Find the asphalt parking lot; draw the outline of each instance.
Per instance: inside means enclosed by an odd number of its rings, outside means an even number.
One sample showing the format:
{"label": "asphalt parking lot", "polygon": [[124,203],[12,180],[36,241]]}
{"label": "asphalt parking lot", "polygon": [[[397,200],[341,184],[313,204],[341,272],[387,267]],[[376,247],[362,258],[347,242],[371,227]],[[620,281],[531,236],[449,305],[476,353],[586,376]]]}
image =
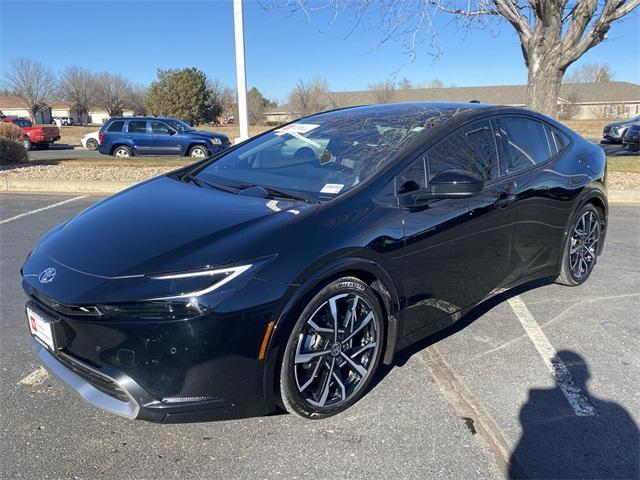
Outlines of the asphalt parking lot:
{"label": "asphalt parking lot", "polygon": [[611,209],[606,249],[588,283],[575,289],[542,282],[502,295],[478,307],[450,329],[401,353],[393,366],[382,369],[368,394],[347,412],[323,421],[306,421],[284,414],[230,421],[194,424],[160,425],[125,420],[91,408],[67,390],[56,379],[36,373],[37,363],[30,349],[19,276],[20,265],[38,238],[47,230],[97,201],[97,197],[16,195],[0,194],[0,373],[1,391],[0,434],[2,453],[0,478],[177,478],[429,478],[474,479],[491,478],[636,478],[640,477],[640,390],[637,383],[640,376],[640,211],[637,206],[614,205]]}
{"label": "asphalt parking lot", "polygon": [[80,147],[75,147],[72,145],[58,144],[54,144],[45,150],[32,150],[28,153],[30,160],[49,160],[53,161],[60,160],[64,160],[82,158],[101,158],[102,156],[97,150],[93,151]]}

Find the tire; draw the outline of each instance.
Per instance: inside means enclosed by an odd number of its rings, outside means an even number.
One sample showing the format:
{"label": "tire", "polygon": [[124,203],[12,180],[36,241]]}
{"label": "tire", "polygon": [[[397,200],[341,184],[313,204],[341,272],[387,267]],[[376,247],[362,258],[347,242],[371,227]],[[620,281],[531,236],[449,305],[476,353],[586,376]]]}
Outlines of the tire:
{"label": "tire", "polygon": [[93,138],[89,138],[85,143],[86,148],[90,150],[96,150],[98,147],[98,141]]}
{"label": "tire", "polygon": [[[379,364],[383,349],[384,329],[383,313],[375,292],[365,283],[354,277],[344,277],[330,283],[317,293],[302,311],[289,337],[281,362],[279,382],[281,403],[289,413],[308,419],[319,419],[328,417],[344,411],[361,398],[370,383]],[[336,333],[334,318],[338,319]],[[353,322],[354,305],[356,314]]]}
{"label": "tire", "polygon": [[25,150],[29,151],[32,149],[33,145],[29,138],[24,136],[21,142]]}
{"label": "tire", "polygon": [[585,282],[589,277],[596,263],[602,235],[603,220],[601,211],[589,202],[579,210],[572,220],[567,236],[563,253],[561,271],[555,281],[560,284],[570,286],[576,286]]}
{"label": "tire", "polygon": [[133,155],[130,148],[126,146],[117,146],[113,151],[113,156],[116,157],[121,158],[125,158],[132,157]]}
{"label": "tire", "polygon": [[208,151],[206,147],[202,145],[194,145],[194,146],[190,148],[188,154],[190,157],[197,158],[204,158],[208,156],[209,155]]}

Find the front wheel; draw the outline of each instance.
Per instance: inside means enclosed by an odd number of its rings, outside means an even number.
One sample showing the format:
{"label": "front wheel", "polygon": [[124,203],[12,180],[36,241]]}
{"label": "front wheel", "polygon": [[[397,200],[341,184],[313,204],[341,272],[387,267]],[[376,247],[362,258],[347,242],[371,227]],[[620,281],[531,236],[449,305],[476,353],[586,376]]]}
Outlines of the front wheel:
{"label": "front wheel", "polygon": [[197,145],[192,147],[189,151],[189,156],[195,158],[203,158],[207,156],[208,154],[206,147],[199,145]]}
{"label": "front wheel", "polygon": [[302,312],[291,333],[282,360],[280,375],[280,393],[282,402],[287,412],[306,418],[325,418],[343,411],[356,402],[364,393],[380,361],[384,336],[384,326],[382,310],[374,291],[365,283],[355,277],[343,277],[329,284],[314,296]]}
{"label": "front wheel", "polygon": [[602,214],[594,205],[589,203],[582,208],[575,217],[567,238],[563,255],[560,275],[556,279],[557,283],[570,286],[580,285],[588,279],[596,263],[599,249],[603,223]]}
{"label": "front wheel", "polygon": [[21,142],[23,146],[27,151],[31,150],[32,146],[32,143],[28,137],[24,137]]}

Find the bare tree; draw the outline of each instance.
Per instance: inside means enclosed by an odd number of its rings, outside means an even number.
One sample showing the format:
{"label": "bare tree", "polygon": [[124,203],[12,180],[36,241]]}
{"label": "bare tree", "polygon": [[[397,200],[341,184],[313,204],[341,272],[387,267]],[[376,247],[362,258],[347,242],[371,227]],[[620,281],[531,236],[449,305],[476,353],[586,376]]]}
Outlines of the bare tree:
{"label": "bare tree", "polygon": [[353,0],[348,2],[341,0],[326,0],[321,4],[313,0],[272,0],[270,6],[284,8],[290,15],[299,12],[308,17],[314,9],[327,8],[333,11],[334,20],[340,12],[347,11],[353,15],[353,25],[380,29],[382,36],[381,44],[392,38],[403,42],[412,60],[415,56],[417,45],[426,37],[431,39],[432,48],[437,56],[439,49],[433,19],[434,13],[445,12],[454,15],[466,27],[477,25],[484,28],[489,26],[492,19],[505,20],[512,26],[520,40],[524,62],[528,70],[527,106],[550,115],[556,115],[557,99],[562,79],[568,67],[582,57],[584,53],[605,40],[612,24],[629,14],[640,4],[640,0],[402,0]]}
{"label": "bare tree", "polygon": [[136,84],[131,87],[128,96],[125,100],[125,103],[129,105],[133,110],[135,115],[147,115],[147,110],[146,105],[148,88],[144,85],[140,84]]}
{"label": "bare tree", "polygon": [[404,77],[398,82],[398,89],[401,90],[405,90],[414,88],[413,83],[408,78]]}
{"label": "bare tree", "polygon": [[611,68],[608,64],[588,63],[586,64],[582,64],[566,76],[565,83],[602,83],[611,81],[614,75]]}
{"label": "bare tree", "polygon": [[392,101],[395,94],[396,88],[395,82],[390,80],[386,80],[386,81],[369,84],[368,88],[372,93],[377,103],[389,103]]}
{"label": "bare tree", "polygon": [[299,80],[293,90],[288,94],[288,103],[292,111],[297,114],[306,115],[324,110],[331,107],[328,100],[329,94],[329,90],[327,82],[318,76],[309,81]]}
{"label": "bare tree", "polygon": [[8,71],[5,76],[6,83],[9,89],[13,94],[21,99],[25,107],[29,112],[30,120],[35,123],[37,113],[52,100],[56,87],[55,77],[52,71],[41,63],[25,57],[19,57],[12,60]]}
{"label": "bare tree", "polygon": [[419,86],[422,88],[442,88],[444,87],[444,83],[439,79],[435,78],[435,79],[428,81],[424,82]]}
{"label": "bare tree", "polygon": [[59,98],[69,103],[72,111],[76,113],[78,119],[81,124],[85,123],[90,109],[94,104],[96,97],[96,84],[94,74],[88,70],[74,65],[65,68],[60,76],[58,84],[58,94]]}
{"label": "bare tree", "polygon": [[106,73],[101,73],[96,76],[96,105],[103,108],[111,116],[117,116],[122,115],[126,102],[130,97],[133,89],[129,81],[119,74]]}

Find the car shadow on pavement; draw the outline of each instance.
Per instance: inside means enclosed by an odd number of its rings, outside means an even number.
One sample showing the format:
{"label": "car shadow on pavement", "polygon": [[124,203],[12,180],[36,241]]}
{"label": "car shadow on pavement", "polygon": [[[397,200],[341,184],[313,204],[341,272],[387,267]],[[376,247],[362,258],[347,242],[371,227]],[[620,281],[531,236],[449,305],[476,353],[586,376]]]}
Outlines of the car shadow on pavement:
{"label": "car shadow on pavement", "polygon": [[[574,384],[584,392],[595,408],[596,414],[592,416],[577,416],[558,385],[551,389],[530,389],[527,403],[522,408],[519,416],[522,427],[522,435],[510,458],[508,477],[512,479],[528,478],[545,479],[640,478],[640,432],[631,415],[619,404],[595,397],[587,388],[587,381],[590,377],[586,363],[579,354],[569,351],[562,351],[557,354],[572,375]],[[477,306],[455,323],[443,330],[396,353],[392,365],[381,365],[369,388],[374,388],[394,368],[403,366],[415,354],[464,329],[499,304],[522,293],[553,283],[553,279],[544,279],[531,282],[499,294]]]}
{"label": "car shadow on pavement", "polygon": [[571,351],[559,351],[558,355],[573,377],[574,385],[582,390],[595,409],[594,415],[578,416],[565,398],[560,386],[550,389],[530,389],[527,402],[520,411],[519,419],[522,426],[522,435],[511,456],[509,478],[514,479],[526,478],[547,479],[607,479],[614,478],[637,479],[640,475],[640,432],[631,415],[619,404],[598,398],[588,392],[587,382],[590,377],[586,361],[578,354]]}

